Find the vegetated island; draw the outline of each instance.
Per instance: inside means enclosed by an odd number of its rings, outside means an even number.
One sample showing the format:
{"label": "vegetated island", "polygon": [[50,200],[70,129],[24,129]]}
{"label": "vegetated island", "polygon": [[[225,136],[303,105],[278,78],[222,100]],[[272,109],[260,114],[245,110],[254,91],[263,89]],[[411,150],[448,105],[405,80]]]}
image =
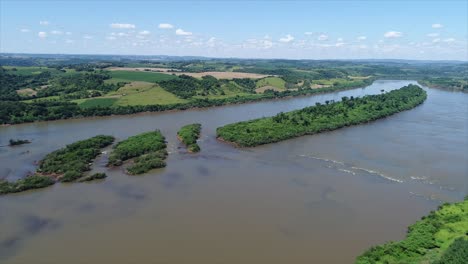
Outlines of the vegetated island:
{"label": "vegetated island", "polygon": [[9,146],[16,146],[26,144],[32,143],[31,142],[30,140],[16,139],[10,139],[9,142]]}
{"label": "vegetated island", "polygon": [[156,168],[161,168],[166,166],[165,160],[168,154],[166,150],[166,144],[165,139],[159,130],[147,132],[130,137],[116,144],[109,158],[108,166],[119,166],[123,164],[123,162],[128,160],[133,159],[133,164],[127,167],[127,173],[134,175],[144,173]]}
{"label": "vegetated island", "polygon": [[445,204],[439,207],[437,211],[432,212],[408,228],[407,236],[404,240],[396,242],[391,242],[373,247],[357,258],[356,264],[383,264],[412,263],[451,264],[463,264],[467,263],[468,257],[468,195],[463,202],[451,204]]}
{"label": "vegetated island", "polygon": [[217,128],[217,136],[219,140],[231,143],[240,147],[251,147],[280,141],[295,137],[329,131],[343,127],[372,121],[381,118],[406,110],[413,108],[424,102],[427,96],[426,92],[417,85],[410,85],[382,94],[365,96],[361,98],[347,97],[343,97],[342,101],[323,104],[318,103],[314,106],[308,107],[298,110],[285,113],[281,112],[275,116],[262,118],[230,124]]}
{"label": "vegetated island", "polygon": [[115,139],[111,136],[99,135],[88,139],[75,142],[63,148],[50,153],[42,160],[39,163],[39,167],[35,174],[29,176],[16,182],[0,181],[0,194],[14,193],[34,189],[43,188],[52,185],[58,181],[65,182],[72,182],[82,178],[88,180],[92,180],[105,177],[102,175],[94,175],[83,177],[85,172],[90,171],[90,163],[101,153],[100,149],[110,145]]}
{"label": "vegetated island", "polygon": [[186,145],[188,152],[192,153],[199,152],[200,148],[198,144],[197,145],[197,140],[200,136],[201,128],[201,124],[197,123],[186,125],[185,125],[178,131],[177,135],[178,139],[184,143]]}

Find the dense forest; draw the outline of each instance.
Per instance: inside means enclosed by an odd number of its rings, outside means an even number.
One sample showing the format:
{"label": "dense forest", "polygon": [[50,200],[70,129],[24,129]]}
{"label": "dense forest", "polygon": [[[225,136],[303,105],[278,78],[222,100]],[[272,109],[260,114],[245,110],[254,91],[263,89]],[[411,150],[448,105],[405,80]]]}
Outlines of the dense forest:
{"label": "dense forest", "polygon": [[396,242],[391,242],[381,245],[373,247],[357,258],[356,264],[388,264],[411,263],[453,264],[465,264],[468,259],[468,196],[463,202],[441,205],[438,210],[432,212],[408,228],[407,236],[404,240]]}
{"label": "dense forest", "polygon": [[222,140],[234,143],[239,146],[244,147],[250,147],[279,141],[304,135],[319,133],[324,131],[328,131],[347,126],[359,124],[375,120],[381,118],[406,110],[410,109],[422,103],[426,98],[426,92],[421,88],[415,85],[410,85],[382,94],[365,96],[361,98],[345,97],[339,102],[322,104],[318,103],[314,106],[286,113],[280,113],[275,116],[263,118],[226,125],[217,129],[217,136]]}
{"label": "dense forest", "polygon": [[200,137],[201,129],[201,124],[197,123],[193,124],[191,124],[183,126],[178,132],[177,135],[180,140],[186,145],[188,151],[193,153],[195,152],[199,152],[200,148],[198,144],[197,143],[198,138]]}
{"label": "dense forest", "polygon": [[138,135],[132,136],[116,144],[109,158],[108,166],[118,166],[122,165],[124,161],[134,158],[133,164],[128,167],[127,170],[130,174],[139,174],[144,173],[152,169],[157,168],[165,167],[166,165],[164,161],[167,156],[166,145],[165,139],[159,130],[147,132]]}

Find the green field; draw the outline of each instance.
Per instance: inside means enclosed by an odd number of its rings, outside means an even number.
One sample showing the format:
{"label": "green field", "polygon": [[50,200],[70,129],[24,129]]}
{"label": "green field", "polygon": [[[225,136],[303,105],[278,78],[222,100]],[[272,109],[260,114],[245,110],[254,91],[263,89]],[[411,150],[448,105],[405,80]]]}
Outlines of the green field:
{"label": "green field", "polygon": [[108,71],[109,75],[112,77],[111,81],[114,82],[121,82],[136,81],[155,82],[169,80],[178,78],[177,76],[166,74],[154,72],[148,72],[128,71]]}
{"label": "green field", "polygon": [[160,86],[155,86],[139,92],[131,94],[126,95],[121,97],[117,100],[116,105],[149,105],[160,104],[162,105],[167,104],[182,103],[187,102],[187,100],[179,98],[173,94],[164,90]]}
{"label": "green field", "polygon": [[115,98],[93,98],[89,99],[81,99],[74,101],[78,103],[80,107],[85,108],[90,108],[99,106],[102,107],[109,107],[114,105],[114,103],[119,99]]}
{"label": "green field", "polygon": [[281,89],[285,89],[285,81],[282,79],[278,77],[268,77],[261,79],[256,82],[256,87],[258,88],[266,86],[272,86]]}

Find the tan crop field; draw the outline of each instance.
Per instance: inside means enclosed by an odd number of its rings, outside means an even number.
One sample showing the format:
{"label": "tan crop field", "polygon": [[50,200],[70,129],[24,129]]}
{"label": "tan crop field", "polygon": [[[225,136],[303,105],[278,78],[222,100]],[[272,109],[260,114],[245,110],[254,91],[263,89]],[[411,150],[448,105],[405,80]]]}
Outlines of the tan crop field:
{"label": "tan crop field", "polygon": [[191,76],[196,78],[200,78],[204,76],[210,75],[218,79],[225,79],[244,78],[259,79],[267,77],[272,75],[256,74],[257,73],[234,72],[219,72],[215,71],[195,73],[193,72],[181,72],[176,69],[164,68],[149,68],[139,67],[135,68],[127,67],[111,67],[106,70],[113,71],[125,71],[148,72],[154,72],[175,75],[186,75]]}

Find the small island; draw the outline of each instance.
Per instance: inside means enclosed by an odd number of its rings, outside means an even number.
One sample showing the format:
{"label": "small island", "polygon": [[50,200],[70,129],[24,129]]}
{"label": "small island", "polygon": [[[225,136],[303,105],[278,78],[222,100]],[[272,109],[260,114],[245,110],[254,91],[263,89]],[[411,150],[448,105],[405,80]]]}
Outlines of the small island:
{"label": "small island", "polygon": [[217,138],[222,141],[228,142],[240,147],[251,147],[280,141],[296,137],[334,130],[342,127],[360,124],[383,118],[402,111],[411,109],[424,102],[427,96],[426,92],[417,85],[409,85],[399,89],[376,95],[365,96],[361,98],[345,97],[339,102],[333,102],[327,101],[323,104],[318,103],[314,106],[308,107],[298,110],[285,113],[281,112],[275,116],[262,118],[230,124],[217,128]]}
{"label": "small island", "polygon": [[439,207],[437,211],[434,211],[409,227],[407,235],[403,241],[391,242],[373,247],[357,258],[356,264],[412,263],[455,264],[460,264],[465,263],[468,258],[468,196],[464,201],[452,204],[445,204]]}
{"label": "small island", "polygon": [[178,139],[184,143],[187,148],[188,152],[192,153],[199,152],[200,148],[198,144],[197,145],[197,140],[199,139],[201,131],[201,124],[197,123],[193,124],[191,124],[183,126],[178,132],[177,135]]}
{"label": "small island", "polygon": [[101,152],[101,148],[111,145],[114,141],[114,137],[102,135],[98,135],[89,139],[78,141],[69,145],[64,148],[60,149],[49,154],[39,163],[39,167],[37,173],[41,175],[54,177],[55,178],[62,182],[72,182],[84,176],[83,173],[90,170],[90,164]]}
{"label": "small island", "polygon": [[109,158],[108,166],[119,166],[123,164],[123,162],[128,160],[133,159],[133,164],[126,168],[129,174],[135,175],[144,173],[156,168],[161,168],[166,166],[165,160],[167,156],[166,145],[165,139],[159,130],[147,132],[131,137],[116,144]]}
{"label": "small island", "polygon": [[30,140],[16,139],[10,139],[9,142],[9,146],[16,146],[26,144],[32,143],[31,142]]}
{"label": "small island", "polygon": [[111,136],[98,135],[89,139],[78,141],[69,145],[64,148],[55,151],[49,154],[39,162],[39,167],[35,173],[15,182],[0,180],[0,195],[11,193],[15,193],[29,190],[43,188],[54,184],[58,181],[65,182],[72,182],[77,180],[82,181],[89,181],[97,179],[102,179],[106,177],[104,173],[99,173],[83,177],[85,172],[90,171],[90,163],[101,153],[100,149],[110,145],[115,139]]}

